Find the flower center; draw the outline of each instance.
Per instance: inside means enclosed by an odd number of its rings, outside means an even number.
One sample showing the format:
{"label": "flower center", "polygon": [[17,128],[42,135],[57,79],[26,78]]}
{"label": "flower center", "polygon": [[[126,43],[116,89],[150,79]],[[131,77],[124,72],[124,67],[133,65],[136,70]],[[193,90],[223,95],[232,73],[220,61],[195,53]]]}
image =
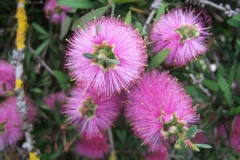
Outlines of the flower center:
{"label": "flower center", "polygon": [[80,114],[81,112],[81,116],[88,117],[88,118],[92,117],[95,113],[95,110],[97,106],[94,102],[94,99],[92,98],[86,98],[86,100],[82,102],[82,104],[80,108],[79,109]]}
{"label": "flower center", "polygon": [[199,28],[198,30],[197,25],[192,25],[184,24],[186,25],[181,25],[180,27],[176,29],[176,32],[180,35],[181,39],[180,38],[181,43],[184,43],[189,40],[194,39],[198,37],[199,37],[200,33]]}
{"label": "flower center", "polygon": [[97,65],[102,68],[103,71],[106,72],[113,68],[115,68],[116,65],[120,64],[120,62],[116,56],[113,50],[114,50],[114,45],[110,45],[105,41],[103,41],[101,45],[96,44],[95,46],[94,44],[94,52],[92,53],[85,53],[82,55],[86,58],[91,59],[92,64]]}
{"label": "flower center", "polygon": [[0,125],[0,135],[4,133],[6,128],[6,122],[1,122]]}
{"label": "flower center", "polygon": [[60,14],[63,10],[62,10],[61,6],[57,5],[54,9],[54,13]]}

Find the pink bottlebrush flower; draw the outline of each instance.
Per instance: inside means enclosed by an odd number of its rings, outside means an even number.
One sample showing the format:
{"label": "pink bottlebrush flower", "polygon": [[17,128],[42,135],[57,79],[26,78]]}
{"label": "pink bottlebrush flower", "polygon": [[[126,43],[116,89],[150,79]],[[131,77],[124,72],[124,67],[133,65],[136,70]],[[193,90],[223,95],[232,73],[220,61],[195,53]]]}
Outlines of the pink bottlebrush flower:
{"label": "pink bottlebrush flower", "polygon": [[[34,104],[32,100],[26,96],[25,95],[24,100],[26,103],[28,108],[27,113],[27,117],[28,123],[33,124],[37,118],[36,119],[38,109]],[[16,105],[15,106],[16,108]]]}
{"label": "pink bottlebrush flower", "polygon": [[240,127],[239,129],[240,123],[240,115],[237,115],[234,120],[233,126],[233,130],[232,134],[230,138],[230,145],[235,151],[240,152]]}
{"label": "pink bottlebrush flower", "polygon": [[163,127],[164,124],[169,125],[176,125],[176,123],[183,126],[187,126],[196,122],[199,120],[199,115],[196,115],[196,108],[192,106],[192,99],[187,94],[183,88],[181,84],[177,83],[175,78],[170,75],[166,72],[160,73],[155,70],[150,73],[144,73],[142,79],[132,89],[128,95],[129,104],[126,108],[126,117],[129,119],[134,131],[135,135],[143,140],[144,144],[148,144],[150,146],[150,150],[156,150],[157,146],[161,145],[163,139],[166,138],[165,131]]}
{"label": "pink bottlebrush flower", "polygon": [[194,142],[198,144],[204,144],[208,142],[209,140],[207,136],[203,134],[205,133],[201,132],[198,132],[194,138],[193,141]]}
{"label": "pink bottlebrush flower", "polygon": [[178,9],[173,9],[165,15],[161,16],[159,20],[155,22],[151,30],[150,29],[149,37],[152,42],[154,42],[152,50],[155,54],[164,49],[170,49],[170,53],[164,61],[163,64],[166,66],[183,66],[192,61],[201,54],[205,53],[207,49],[205,44],[206,42],[206,38],[210,35],[207,31],[208,28],[204,28],[204,22],[200,16],[194,14],[194,11],[187,10],[185,11],[181,8],[176,8]]}
{"label": "pink bottlebrush flower", "polygon": [[15,144],[16,142],[22,138],[23,132],[21,128],[22,126],[22,119],[21,115],[16,109],[16,98],[14,97],[10,97],[6,99],[5,100],[5,101],[1,103],[0,104],[0,114],[1,112],[0,121],[0,148],[4,148],[6,146],[11,145],[11,146]]}
{"label": "pink bottlebrush flower", "polygon": [[57,93],[53,93],[48,96],[44,98],[44,102],[49,106],[52,111],[54,111],[54,108],[56,104],[57,104],[62,106],[65,101],[66,97],[66,94],[63,92],[55,92]]}
{"label": "pink bottlebrush flower", "polygon": [[56,24],[60,24],[64,21],[66,17],[66,13],[71,11],[71,8],[66,6],[62,6],[57,4],[57,0],[47,0],[45,3],[44,7],[45,17],[50,20],[54,23]]}
{"label": "pink bottlebrush flower", "polygon": [[168,154],[169,154],[167,149],[165,147],[161,146],[159,146],[156,151],[157,152],[151,152],[147,153],[144,157],[145,157],[145,160],[169,160],[171,159],[167,158]]}
{"label": "pink bottlebrush flower", "polygon": [[10,91],[14,89],[15,85],[15,71],[13,67],[10,63],[6,62],[7,61],[0,60],[0,93],[1,95],[4,91],[4,85],[6,90],[6,91]]}
{"label": "pink bottlebrush flower", "polygon": [[124,23],[124,21],[113,18],[107,18],[103,17],[90,22],[84,26],[84,29],[80,28],[77,29],[69,42],[68,50],[66,51],[67,59],[66,65],[71,72],[71,76],[75,78],[81,88],[85,91],[96,94],[104,98],[108,98],[117,92],[120,93],[124,89],[128,90],[135,81],[140,78],[140,74],[144,69],[147,56],[145,43],[138,32],[130,25]]}
{"label": "pink bottlebrush flower", "polygon": [[107,141],[107,138],[105,134],[101,134],[101,136],[97,135],[99,136],[92,137],[91,139],[88,139],[86,135],[84,133],[78,141],[77,140],[76,148],[77,152],[79,155],[93,159],[103,159],[105,154],[107,154],[109,151],[109,145]]}
{"label": "pink bottlebrush flower", "polygon": [[94,95],[90,95],[86,92],[83,96],[83,92],[82,89],[78,87],[79,88],[74,88],[71,92],[71,97],[66,100],[66,105],[64,106],[65,110],[64,113],[68,116],[67,120],[68,120],[70,124],[74,125],[81,134],[86,133],[86,135],[90,138],[94,136],[99,136],[100,132],[105,130],[113,125],[113,123],[116,119],[120,113],[122,106],[120,99],[120,96],[114,96],[109,99],[103,100],[101,100],[98,96]]}

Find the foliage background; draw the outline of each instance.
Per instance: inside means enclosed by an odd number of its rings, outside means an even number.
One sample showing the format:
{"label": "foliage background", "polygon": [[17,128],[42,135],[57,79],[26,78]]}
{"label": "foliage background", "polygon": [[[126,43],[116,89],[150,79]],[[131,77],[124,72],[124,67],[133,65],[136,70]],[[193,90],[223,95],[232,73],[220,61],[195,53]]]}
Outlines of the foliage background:
{"label": "foliage background", "polygon": [[[40,156],[42,160],[61,159],[88,159],[78,156],[75,152],[75,141],[78,135],[74,128],[66,124],[64,115],[61,115],[57,106],[53,114],[44,103],[43,98],[54,92],[61,91],[68,91],[74,85],[74,81],[68,76],[68,72],[64,67],[64,59],[67,42],[64,40],[70,37],[72,32],[71,28],[77,25],[81,25],[94,17],[98,17],[103,14],[106,16],[111,16],[112,7],[107,0],[59,0],[57,3],[70,6],[74,8],[62,25],[54,25],[45,18],[43,10],[44,1],[38,0],[30,0],[26,5],[29,27],[27,34],[24,64],[24,73],[25,77],[24,82],[26,94],[32,98],[39,109],[37,120],[32,133],[36,141],[35,146],[41,151]],[[200,57],[194,62],[186,66],[179,68],[169,68],[170,73],[177,77],[179,81],[183,83],[188,94],[192,96],[194,100],[194,104],[199,104],[198,111],[201,115],[201,119],[199,123],[199,128],[203,130],[208,139],[208,143],[214,148],[210,149],[202,149],[199,153],[186,149],[175,154],[171,159],[206,159],[210,160],[221,159],[239,159],[240,156],[225,143],[217,132],[217,126],[220,124],[231,125],[235,116],[240,113],[240,38],[239,34],[240,28],[240,15],[229,17],[222,11],[207,5],[204,7],[179,0],[166,0],[163,4],[157,11],[154,17],[155,19],[165,12],[166,8],[169,9],[179,6],[187,7],[191,6],[197,12],[201,11],[203,18],[210,17],[206,24],[211,26],[210,31],[212,34],[208,41],[208,50],[206,54]],[[116,153],[118,159],[130,159],[141,160],[147,151],[139,139],[135,138],[125,118],[121,115],[115,125],[112,129]],[[1,51],[0,55],[1,59],[11,61],[11,53],[15,45],[15,36],[17,25],[15,17],[17,1],[13,0],[0,0],[0,45]],[[121,16],[127,23],[131,23],[137,28],[143,36],[148,34],[149,24],[146,31],[142,29],[151,11],[149,8],[153,1],[151,0],[113,0],[112,4],[115,6],[114,17]],[[228,4],[233,8],[240,8],[240,3],[236,0],[211,0],[217,4]],[[12,152],[18,154],[17,148],[7,150],[10,158]],[[149,51],[149,62],[154,60]],[[226,129],[228,137],[228,142],[231,131]],[[158,64],[154,64],[158,69],[163,70]],[[155,59],[156,63],[160,63],[160,59]],[[22,157],[26,156],[26,152],[22,152]],[[97,9],[97,12],[90,12]]]}

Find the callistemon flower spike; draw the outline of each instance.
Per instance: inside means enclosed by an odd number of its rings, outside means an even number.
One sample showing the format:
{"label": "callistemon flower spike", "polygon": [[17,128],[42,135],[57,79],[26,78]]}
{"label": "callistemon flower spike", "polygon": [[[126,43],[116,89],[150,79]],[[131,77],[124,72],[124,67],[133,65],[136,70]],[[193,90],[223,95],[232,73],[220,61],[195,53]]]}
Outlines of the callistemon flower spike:
{"label": "callistemon flower spike", "polygon": [[5,61],[1,60],[0,61],[0,94],[2,94],[4,92],[13,90],[15,86],[15,72],[13,66],[9,63]]}
{"label": "callistemon flower spike", "polygon": [[56,24],[60,24],[64,21],[66,17],[66,13],[70,12],[71,10],[71,8],[66,6],[59,5],[57,4],[57,0],[46,0],[46,1],[44,5],[44,9],[45,17],[51,21]]}
{"label": "callistemon flower spike", "polygon": [[0,149],[2,149],[7,146],[16,144],[17,141],[21,139],[23,135],[22,126],[22,119],[21,115],[16,109],[16,99],[15,97],[11,97],[6,99],[5,100],[5,101],[1,103],[0,104],[0,114],[1,112],[0,121]]}
{"label": "callistemon flower spike", "polygon": [[240,115],[237,115],[234,120],[233,125],[233,132],[230,138],[230,145],[235,151],[240,152],[240,127],[239,129],[240,123]]}
{"label": "callistemon flower spike", "polygon": [[113,96],[110,99],[102,100],[96,95],[85,93],[83,96],[83,90],[78,87],[73,89],[72,90],[70,94],[72,95],[66,100],[66,104],[64,107],[65,110],[64,113],[67,114],[67,120],[71,125],[75,126],[79,133],[81,134],[86,133],[86,135],[90,138],[94,136],[99,136],[100,133],[101,135],[101,131],[104,131],[112,126],[114,122],[120,113],[122,106],[120,96],[121,95]]}
{"label": "callistemon flower spike", "polygon": [[162,141],[169,138],[172,135],[177,134],[181,128],[182,136],[188,130],[183,128],[198,121],[199,119],[199,115],[196,115],[196,109],[192,105],[192,99],[187,94],[183,88],[183,86],[177,82],[175,78],[166,72],[160,73],[154,69],[151,73],[144,73],[142,79],[138,81],[134,87],[130,91],[128,95],[128,103],[126,107],[125,115],[129,120],[135,135],[143,140],[143,144],[146,144],[150,146],[150,150],[156,150],[157,146],[161,145]]}
{"label": "callistemon flower spike", "polygon": [[165,60],[164,59],[163,65],[168,66],[183,66],[196,59],[199,55],[203,54],[207,51],[206,44],[206,40],[209,36],[208,29],[210,28],[204,28],[205,21],[200,17],[200,14],[195,15],[194,11],[188,10],[183,11],[182,8],[171,9],[171,11],[165,15],[162,15],[153,25],[151,31],[150,29],[149,37],[153,44],[152,50],[155,54],[162,50],[166,49],[170,49],[170,52]]}
{"label": "callistemon flower spike", "polygon": [[138,32],[130,25],[124,23],[124,21],[113,18],[107,18],[103,17],[89,22],[82,28],[79,27],[74,33],[72,37],[68,40],[69,44],[66,53],[67,57],[66,66],[70,71],[73,78],[77,81],[79,86],[86,92],[95,93],[103,99],[108,98],[115,94],[116,92],[120,93],[123,89],[128,90],[136,80],[140,78],[140,74],[143,72],[145,65],[147,56],[145,43]]}
{"label": "callistemon flower spike", "polygon": [[79,155],[93,159],[103,159],[105,154],[107,154],[109,151],[109,145],[107,141],[107,137],[105,133],[100,134],[102,135],[95,136],[89,139],[87,135],[86,137],[86,134],[82,134],[80,138],[76,143],[76,150]]}
{"label": "callistemon flower spike", "polygon": [[48,105],[48,108],[49,106],[51,110],[54,111],[54,107],[56,107],[56,103],[58,106],[59,104],[61,108],[62,106],[65,101],[66,97],[66,93],[65,93],[61,91],[62,92],[59,92],[53,93],[49,95],[44,98],[44,102]]}

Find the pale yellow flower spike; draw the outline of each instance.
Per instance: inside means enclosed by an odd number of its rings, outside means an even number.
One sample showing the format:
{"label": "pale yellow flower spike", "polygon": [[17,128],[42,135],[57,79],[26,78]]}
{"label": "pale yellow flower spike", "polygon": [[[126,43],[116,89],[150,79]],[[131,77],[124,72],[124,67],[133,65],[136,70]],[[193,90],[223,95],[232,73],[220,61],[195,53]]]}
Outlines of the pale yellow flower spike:
{"label": "pale yellow flower spike", "polygon": [[25,39],[26,33],[28,29],[27,17],[26,14],[25,7],[24,7],[26,2],[24,1],[26,0],[18,0],[17,12],[15,18],[16,16],[18,26],[17,30],[16,39],[16,43],[17,49],[18,51],[22,51],[25,47]]}
{"label": "pale yellow flower spike", "polygon": [[35,152],[29,152],[29,160],[40,160],[40,159]]}

